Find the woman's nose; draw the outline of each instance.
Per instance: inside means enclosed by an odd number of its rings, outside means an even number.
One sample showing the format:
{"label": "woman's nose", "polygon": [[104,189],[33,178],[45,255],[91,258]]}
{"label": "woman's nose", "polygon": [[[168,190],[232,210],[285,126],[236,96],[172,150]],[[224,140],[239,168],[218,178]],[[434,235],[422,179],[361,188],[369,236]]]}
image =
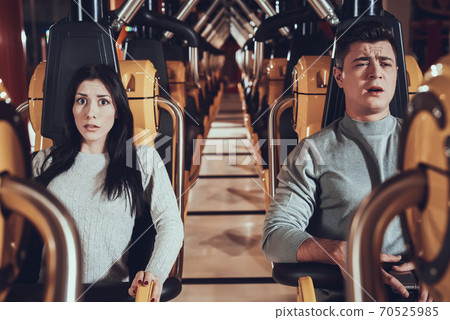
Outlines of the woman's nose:
{"label": "woman's nose", "polygon": [[96,107],[91,104],[93,103],[88,103],[87,108],[86,116],[88,119],[95,118],[96,118]]}

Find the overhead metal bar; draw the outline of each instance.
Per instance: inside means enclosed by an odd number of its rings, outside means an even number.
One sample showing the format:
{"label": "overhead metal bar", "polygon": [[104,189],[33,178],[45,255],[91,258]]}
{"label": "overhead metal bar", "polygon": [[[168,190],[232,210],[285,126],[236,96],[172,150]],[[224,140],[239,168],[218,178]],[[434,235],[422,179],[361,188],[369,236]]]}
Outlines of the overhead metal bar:
{"label": "overhead metal bar", "polygon": [[261,23],[261,22],[257,16],[252,12],[242,0],[235,0],[236,3],[240,6],[242,10],[247,16],[255,25],[257,28]]}
{"label": "overhead metal bar", "polygon": [[230,7],[231,17],[234,17],[238,23],[238,25],[244,26],[250,34],[252,36],[253,36],[255,32],[254,29],[248,21],[243,17],[242,16],[234,7]]}
{"label": "overhead metal bar", "polygon": [[340,21],[335,12],[334,9],[333,5],[327,0],[308,0],[308,2],[321,19],[325,19],[329,24],[333,26],[337,26],[338,25]]}
{"label": "overhead metal bar", "polygon": [[246,40],[250,39],[252,36],[253,35],[249,34],[243,30],[242,25],[235,16],[230,16],[230,23],[235,25],[234,26],[238,29],[239,32],[243,37]]}
{"label": "overhead metal bar", "polygon": [[111,28],[116,31],[120,31],[124,25],[129,23],[135,15],[142,5],[145,0],[129,0],[122,4],[123,5],[114,12],[117,12],[117,16],[115,20],[111,23]]}
{"label": "overhead metal bar", "polygon": [[177,13],[175,17],[175,18],[179,20],[184,21],[187,17],[192,11],[199,1],[200,0],[189,0],[188,2],[187,0]]}
{"label": "overhead metal bar", "polygon": [[205,38],[207,37],[214,28],[214,27],[216,24],[222,17],[227,11],[228,10],[224,7],[222,7],[219,11],[216,16],[207,26],[201,34],[202,37]]}
{"label": "overhead metal bar", "polygon": [[[271,17],[277,14],[277,13],[270,3],[266,0],[255,0],[257,3],[266,14],[270,17]],[[282,27],[284,28],[279,29],[281,34],[286,37],[289,37],[290,32],[288,28],[286,27]]]}
{"label": "overhead metal bar", "polygon": [[216,48],[220,49],[223,45],[230,35],[230,26],[228,25],[222,38],[219,40],[217,45]]}
{"label": "overhead metal bar", "polygon": [[[175,17],[177,20],[184,21],[187,17],[192,11],[199,1],[200,0],[190,0],[184,3],[184,4],[177,13]],[[169,39],[174,35],[170,31],[166,31],[163,36],[164,39]]]}
{"label": "overhead metal bar", "polygon": [[220,29],[217,36],[213,38],[213,46],[217,48],[217,49],[221,47],[229,35],[230,31],[229,32],[230,26],[230,24],[228,23],[224,23]]}
{"label": "overhead metal bar", "polygon": [[226,17],[222,17],[222,19],[212,31],[208,36],[206,39],[207,42],[211,42],[211,41],[215,35],[216,35],[218,31],[222,26],[223,24],[228,22],[228,19]]}
{"label": "overhead metal bar", "polygon": [[243,47],[246,41],[245,39],[239,32],[235,25],[233,23],[231,24],[230,25],[230,32],[233,37],[236,41],[240,47]]}
{"label": "overhead metal bar", "polygon": [[198,33],[208,20],[212,13],[216,8],[220,2],[222,0],[215,0],[208,9],[194,26],[194,30]]}

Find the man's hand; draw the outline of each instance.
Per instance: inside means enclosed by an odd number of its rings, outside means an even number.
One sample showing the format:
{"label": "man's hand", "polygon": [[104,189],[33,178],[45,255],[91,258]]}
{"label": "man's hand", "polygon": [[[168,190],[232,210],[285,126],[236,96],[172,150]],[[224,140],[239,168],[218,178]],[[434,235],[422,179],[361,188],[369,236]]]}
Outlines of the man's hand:
{"label": "man's hand", "polygon": [[[382,270],[382,274],[383,282],[388,285],[392,287],[392,288],[400,293],[404,298],[408,298],[409,297],[409,293],[408,291],[398,279],[388,273],[383,269]],[[402,259],[400,255],[380,254],[380,262],[388,262],[393,263],[398,262]],[[394,270],[395,266],[394,265],[393,270],[398,271],[400,270]]]}
{"label": "man's hand", "polygon": [[[433,300],[432,296],[429,294],[428,290],[425,285],[421,282],[419,282],[419,302],[432,302]],[[408,262],[397,266],[393,266],[392,268],[394,271],[403,272],[410,271],[414,270],[415,266],[412,262]]]}
{"label": "man's hand", "polygon": [[[348,273],[346,263],[347,242],[322,238],[313,237],[304,241],[297,251],[297,262],[316,262],[328,264],[334,264],[338,265],[344,278],[348,278]],[[384,283],[389,285],[401,294],[404,298],[408,298],[409,294],[408,290],[403,285],[399,280],[382,269],[382,277]],[[433,301],[432,297],[429,294],[427,289],[423,284],[419,283],[419,302],[428,302]],[[386,262],[393,263],[401,261],[401,256],[382,253],[380,256],[380,263]],[[405,271],[410,271],[414,270],[414,266],[412,262],[408,262],[400,265],[393,266],[392,270],[400,272]]]}

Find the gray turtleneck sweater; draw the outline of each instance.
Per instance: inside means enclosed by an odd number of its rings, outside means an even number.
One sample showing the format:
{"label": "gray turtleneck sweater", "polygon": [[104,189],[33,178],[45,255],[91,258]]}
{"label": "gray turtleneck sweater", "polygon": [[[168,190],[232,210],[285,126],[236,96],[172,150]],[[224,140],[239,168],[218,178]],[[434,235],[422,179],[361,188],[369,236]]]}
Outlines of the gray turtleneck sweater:
{"label": "gray turtleneck sweater", "polygon": [[[399,135],[401,128],[400,120],[390,115],[379,121],[365,122],[355,120],[346,115],[341,119],[337,120],[326,128],[300,142],[289,156],[278,177],[279,183],[274,200],[272,200],[264,223],[262,243],[264,253],[268,259],[274,262],[295,262],[298,249],[305,240],[312,236],[337,240],[346,240],[349,226],[354,211],[363,199],[376,186],[396,173],[398,155]],[[398,254],[406,251],[400,221],[398,217],[392,221],[385,234],[383,248],[383,253]]]}
{"label": "gray turtleneck sweater", "polygon": [[[108,154],[89,154],[79,152],[72,167],[67,171],[53,179],[48,186],[49,190],[64,204],[75,221],[81,240],[83,282],[90,283],[100,280],[121,281],[128,281],[128,270],[126,266],[127,248],[130,244],[135,218],[131,213],[131,203],[123,196],[111,201],[101,192],[110,158]],[[155,243],[155,248],[146,269],[158,277],[160,281],[164,282],[173,266],[183,242],[183,225],[175,196],[166,170],[157,151],[152,147],[139,146],[137,150],[138,167],[141,171],[142,183],[146,199],[150,204],[150,213],[157,232]],[[43,163],[51,149],[46,149],[38,152],[33,161],[33,176],[38,176],[41,172]],[[41,279],[44,274],[41,269]],[[46,167],[51,163],[47,162]]]}

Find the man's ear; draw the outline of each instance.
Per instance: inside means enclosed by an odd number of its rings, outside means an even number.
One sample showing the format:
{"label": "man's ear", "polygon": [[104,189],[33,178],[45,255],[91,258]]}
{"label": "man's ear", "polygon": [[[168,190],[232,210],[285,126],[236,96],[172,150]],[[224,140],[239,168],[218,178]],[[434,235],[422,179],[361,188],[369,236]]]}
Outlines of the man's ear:
{"label": "man's ear", "polygon": [[343,72],[340,68],[334,67],[333,70],[333,74],[337,83],[340,88],[343,88]]}

